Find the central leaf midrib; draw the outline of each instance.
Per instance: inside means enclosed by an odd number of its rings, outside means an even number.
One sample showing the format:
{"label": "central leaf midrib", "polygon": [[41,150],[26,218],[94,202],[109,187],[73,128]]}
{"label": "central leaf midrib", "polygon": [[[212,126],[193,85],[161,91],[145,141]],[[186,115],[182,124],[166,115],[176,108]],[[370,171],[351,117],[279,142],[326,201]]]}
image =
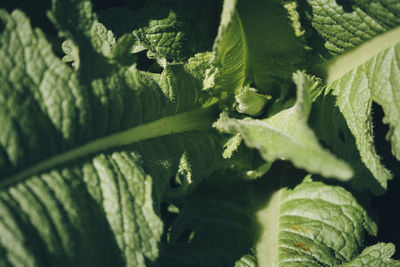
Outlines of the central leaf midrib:
{"label": "central leaf midrib", "polygon": [[257,258],[260,266],[273,267],[278,266],[279,261],[278,257],[279,241],[278,237],[279,233],[280,208],[281,202],[281,196],[284,189],[282,189],[272,193],[270,197],[266,206],[261,210],[257,214],[257,218],[259,222],[263,227],[260,239],[257,243]]}
{"label": "central leaf midrib", "polygon": [[250,56],[248,48],[247,40],[244,28],[242,22],[242,20],[237,11],[235,11],[234,14],[234,16],[236,16],[238,22],[240,33],[242,37],[242,43],[243,55],[243,59],[244,63],[243,64],[244,68],[243,73],[244,71],[244,75],[243,78],[244,78],[243,82],[246,82],[247,76],[247,75],[251,74],[250,62],[249,61]]}
{"label": "central leaf midrib", "polygon": [[36,164],[29,168],[6,178],[3,182],[0,183],[0,188],[4,188],[20,182],[33,175],[42,173],[51,169],[65,164],[72,161],[100,152],[115,148],[133,144],[145,140],[168,135],[197,130],[205,130],[212,127],[215,118],[215,106],[205,108],[201,108],[166,117],[116,133],[100,138],[61,154],[56,155]]}
{"label": "central leaf midrib", "polygon": [[319,76],[325,80],[328,85],[341,78],[345,74],[355,69],[366,62],[373,57],[377,55],[381,52],[400,43],[400,26],[392,29],[369,40],[366,42],[342,55],[335,57],[328,61],[323,64],[317,66],[313,71]]}

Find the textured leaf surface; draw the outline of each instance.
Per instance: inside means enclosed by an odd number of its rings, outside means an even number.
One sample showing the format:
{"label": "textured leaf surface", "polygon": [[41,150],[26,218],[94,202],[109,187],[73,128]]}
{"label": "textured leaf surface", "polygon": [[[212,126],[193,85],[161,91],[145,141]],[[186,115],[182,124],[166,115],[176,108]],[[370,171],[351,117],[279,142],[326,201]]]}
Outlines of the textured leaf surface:
{"label": "textured leaf surface", "polygon": [[317,139],[312,131],[307,124],[307,120],[311,107],[311,103],[308,92],[315,84],[300,72],[294,74],[294,80],[297,85],[297,101],[295,105],[288,109],[284,110],[269,118],[262,120],[251,119],[247,118],[242,120],[231,119],[224,115],[216,122],[215,126],[219,129],[235,134],[240,133],[248,146],[258,149],[263,157],[267,161],[273,161],[277,159],[286,159],[291,161],[298,167],[329,177],[336,177],[340,179],[349,179],[352,175],[352,171],[347,164],[338,159],[320,146]]}
{"label": "textured leaf surface", "polygon": [[[1,249],[3,253],[5,266],[30,265],[34,266],[55,265],[63,266],[80,265],[93,265],[105,266],[112,263],[134,265],[143,265],[145,257],[153,260],[158,254],[157,244],[162,231],[162,223],[154,211],[152,199],[152,182],[150,177],[145,174],[138,163],[131,157],[137,157],[133,152],[101,155],[83,164],[53,171],[31,178],[24,183],[20,183],[16,186],[1,190]],[[98,242],[99,238],[103,241]]]}
{"label": "textured leaf surface", "polygon": [[[383,122],[389,125],[389,131],[386,138],[391,143],[393,155],[400,160],[400,131],[398,127],[400,120],[400,113],[398,112],[400,67],[399,63],[400,53],[400,21],[399,16],[400,6],[394,1],[356,1],[347,12],[333,1],[309,1],[313,9],[313,24],[326,40],[326,47],[337,53],[348,52],[325,63],[320,70],[328,86],[328,90],[333,87],[333,93],[337,98],[337,104],[350,130],[353,135],[363,163],[368,168],[367,172],[356,167],[362,176],[370,177],[369,173],[375,176],[376,184],[368,177],[367,187],[376,194],[383,193],[387,186],[387,181],[393,176],[382,164],[380,158],[375,151],[372,120],[372,102],[379,104],[384,110]],[[361,188],[362,182],[355,186]],[[358,184],[355,179],[354,184]]]}
{"label": "textured leaf surface", "polygon": [[354,259],[348,263],[339,266],[354,267],[365,267],[369,266],[380,267],[395,267],[400,266],[400,262],[396,260],[390,258],[395,252],[395,248],[393,244],[378,243],[378,244],[365,248],[361,254]]}
{"label": "textured leaf surface", "polygon": [[[108,266],[113,265],[144,266],[146,261],[157,259],[163,224],[159,217],[159,206],[165,196],[183,195],[204,176],[208,175],[217,166],[219,159],[218,139],[213,132],[190,132],[158,138],[119,148],[109,147],[105,141],[112,134],[149,123],[161,118],[194,109],[199,105],[201,82],[190,73],[202,74],[191,65],[168,65],[161,74],[142,73],[133,67],[118,67],[98,45],[104,40],[97,32],[97,22],[87,1],[61,1],[55,3],[52,11],[57,24],[68,38],[79,47],[79,68],[75,71],[66,66],[53,53],[41,30],[33,30],[23,12],[15,11],[11,15],[1,10],[0,17],[4,27],[0,36],[0,103],[0,119],[2,126],[0,137],[0,172],[1,176],[0,205],[0,244],[1,264],[5,266],[29,265],[34,266]],[[80,158],[70,158],[25,177],[18,174],[71,150],[81,151]],[[183,165],[188,166],[184,172],[185,186],[173,190],[169,188],[169,180],[183,170]],[[90,152],[80,148],[92,140],[99,141],[99,147]],[[73,13],[76,20],[73,24],[60,11]],[[95,68],[87,68],[95,62]]]}
{"label": "textured leaf surface", "polygon": [[379,182],[383,188],[386,188],[387,180],[391,178],[391,174],[382,165],[374,147],[373,134],[373,126],[371,120],[371,112],[372,102],[375,102],[381,106],[385,114],[384,122],[389,124],[390,130],[385,138],[391,142],[393,155],[400,159],[400,117],[398,106],[400,99],[400,44],[381,52],[354,70],[349,72],[339,79],[332,83],[331,87],[334,89],[334,93],[337,97],[337,104],[346,120],[348,125],[356,139],[356,143],[361,155],[363,161]]}
{"label": "textured leaf surface", "polygon": [[216,33],[219,5],[218,1],[201,1],[197,0],[193,1],[175,0],[170,1],[162,0],[147,1],[145,5],[137,10],[133,10],[120,7],[100,12],[100,21],[111,28],[118,36],[128,33],[133,34],[134,40],[131,48],[132,52],[136,53],[144,50],[148,50],[148,56],[152,58],[165,58],[170,61],[180,62],[197,53],[212,49],[211,48],[214,36]]}
{"label": "textured leaf surface", "polygon": [[[2,45],[0,53],[2,65],[1,71],[3,102],[1,114],[3,129],[1,136],[1,174],[7,174],[59,153],[63,152],[91,140],[155,120],[162,117],[193,109],[198,105],[201,83],[186,72],[183,65],[169,65],[162,74],[151,74],[138,71],[134,68],[119,68],[108,63],[109,72],[102,77],[87,81],[92,75],[87,75],[83,80],[79,77],[88,72],[83,67],[76,73],[60,62],[53,54],[50,46],[39,31],[32,31],[25,17],[19,12],[14,12],[13,18],[2,12],[6,22],[6,28],[2,34]],[[13,53],[9,53],[8,49],[13,49]]]}
{"label": "textured leaf surface", "polygon": [[325,45],[327,49],[336,54],[345,52],[354,48],[368,40],[393,28],[400,25],[400,6],[397,1],[387,0],[379,0],[371,1],[367,0],[345,1],[341,1],[343,6],[339,5],[336,0],[306,0],[312,6],[312,23],[318,32],[323,36],[326,41]]}
{"label": "textured leaf surface", "polygon": [[[174,136],[143,142],[135,146],[126,148],[118,152],[102,153],[97,156],[88,158],[81,163],[58,168],[38,176],[34,176],[15,186],[2,189],[1,194],[2,233],[1,248],[7,256],[6,261],[12,265],[36,263],[40,265],[42,260],[49,265],[69,266],[78,264],[89,265],[96,263],[101,266],[106,266],[115,261],[131,266],[144,265],[144,257],[154,260],[158,254],[158,244],[162,230],[162,224],[157,213],[161,199],[165,196],[169,179],[179,172],[180,156],[186,154],[191,166],[192,176],[192,183],[196,181],[196,175],[208,175],[204,171],[213,167],[217,160],[216,156],[211,156],[208,150],[214,151],[213,136],[202,133],[183,136]],[[202,160],[198,158],[207,150],[209,157]],[[175,194],[178,189],[171,189],[170,195]],[[99,237],[103,242],[98,242]]]}
{"label": "textured leaf surface", "polygon": [[382,194],[385,190],[379,182],[367,167],[361,160],[360,153],[357,147],[355,138],[348,127],[345,119],[340,110],[336,105],[336,97],[329,93],[319,96],[313,104],[309,120],[309,124],[316,134],[324,144],[327,147],[342,159],[346,161],[350,165],[354,172],[354,175],[350,182],[351,182],[352,186],[358,190],[369,190],[375,194]]}
{"label": "textured leaf surface", "polygon": [[215,41],[213,50],[215,54],[212,60],[213,67],[209,71],[205,86],[236,93],[243,86],[254,82],[259,90],[263,92],[274,92],[275,82],[290,79],[292,72],[296,70],[297,65],[302,60],[303,48],[300,42],[295,36],[295,32],[291,25],[287,12],[281,1],[242,1],[226,0],[224,3],[218,35]]}
{"label": "textured leaf surface", "polygon": [[[389,258],[395,253],[392,244],[379,244],[365,248],[364,231],[376,236],[377,227],[351,193],[340,187],[307,180],[297,183],[304,172],[278,159],[286,159],[306,171],[341,179],[342,184],[355,174],[350,182],[359,189],[367,188],[376,194],[382,193],[390,176],[375,153],[370,109],[373,102],[383,106],[393,152],[400,160],[398,127],[400,115],[397,111],[399,80],[399,4],[390,0],[356,0],[351,2],[330,0],[286,1],[237,0],[213,1],[160,0],[111,2],[95,1],[94,5],[100,14],[94,14],[90,0],[53,0],[49,16],[56,29],[46,27],[44,22],[37,20],[39,13],[32,16],[33,24],[43,26],[43,31],[31,27],[29,21],[21,11],[7,12],[0,9],[0,266],[332,266],[395,266],[399,263]],[[309,68],[318,57],[326,55],[320,36],[331,54],[344,54],[312,68],[328,86],[324,92],[314,78],[298,71],[293,75],[297,90],[297,102],[291,93],[292,73],[301,67]],[[219,111],[225,111],[216,125],[218,129],[229,132],[231,136],[217,133],[211,126]],[[56,37],[57,32],[65,41],[62,48],[67,56],[59,59],[61,40]],[[264,119],[246,118],[246,114],[252,116],[271,116]],[[37,8],[43,18],[44,5]],[[208,52],[217,33],[213,51]],[[25,2],[18,0],[6,8]],[[347,161],[338,160],[330,151]]]}
{"label": "textured leaf surface", "polygon": [[[150,20],[148,23],[148,18],[143,17],[138,30],[132,31],[137,41],[137,45],[147,48],[150,54],[159,57],[163,56],[172,61],[180,61],[184,60],[198,52],[202,52],[211,48],[212,41],[214,37],[213,33],[216,32],[216,20],[218,16],[216,7],[219,3],[215,1],[187,1],[177,0],[172,3],[165,1],[159,1],[160,3],[149,1],[150,4],[140,11],[142,17],[144,13],[149,17],[154,17],[154,9],[161,13],[159,16],[163,18],[158,20]],[[164,14],[166,10],[170,10],[168,14]],[[166,8],[167,5],[174,8]]]}
{"label": "textured leaf surface", "polygon": [[[340,263],[350,261],[363,246],[365,229],[371,234],[376,235],[377,231],[376,225],[367,215],[366,211],[361,207],[350,193],[338,186],[329,186],[319,182],[314,182],[306,178],[305,181],[293,189],[281,189],[272,193],[265,207],[258,212],[258,221],[263,224],[262,236],[257,248],[259,264],[263,266],[333,266]],[[261,201],[266,201],[263,197]]]}

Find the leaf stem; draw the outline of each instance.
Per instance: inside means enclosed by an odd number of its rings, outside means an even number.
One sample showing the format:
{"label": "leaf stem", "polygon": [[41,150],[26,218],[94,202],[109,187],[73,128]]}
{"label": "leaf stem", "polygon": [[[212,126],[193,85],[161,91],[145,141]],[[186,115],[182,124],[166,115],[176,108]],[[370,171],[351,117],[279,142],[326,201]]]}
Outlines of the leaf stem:
{"label": "leaf stem", "polygon": [[22,181],[27,178],[33,175],[38,174],[66,163],[103,151],[113,148],[121,147],[149,139],[188,131],[199,130],[205,130],[211,128],[216,117],[215,112],[215,106],[202,108],[166,117],[117,133],[92,141],[82,146],[55,156],[37,164],[21,172],[7,178],[0,184],[0,188],[4,188]]}

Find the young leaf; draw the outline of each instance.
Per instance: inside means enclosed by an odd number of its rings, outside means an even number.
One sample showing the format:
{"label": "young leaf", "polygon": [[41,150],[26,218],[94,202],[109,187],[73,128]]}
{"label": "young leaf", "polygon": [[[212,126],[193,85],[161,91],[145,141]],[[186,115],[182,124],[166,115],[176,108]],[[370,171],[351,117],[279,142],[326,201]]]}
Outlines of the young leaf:
{"label": "young leaf", "polygon": [[303,57],[304,49],[302,44],[296,37],[286,10],[281,1],[246,1],[226,0],[224,3],[218,35],[215,41],[213,49],[215,53],[212,64],[205,82],[206,87],[222,90],[234,93],[243,86],[248,85],[253,81],[260,92],[278,93],[274,87],[277,81],[290,80],[292,72],[296,70]]}
{"label": "young leaf", "polygon": [[[216,1],[188,1],[180,0],[168,1],[163,0],[159,1],[148,1],[148,4],[138,11],[139,22],[137,28],[132,32],[136,40],[134,52],[138,52],[142,49],[148,49],[148,57],[159,58],[165,57],[169,61],[181,62],[192,56],[196,53],[203,52],[210,49],[214,37],[213,33],[216,27],[216,18],[219,18],[215,8],[219,3]],[[161,19],[151,19],[158,16]],[[160,13],[155,16],[155,12]]]}
{"label": "young leaf", "polygon": [[267,161],[273,161],[277,159],[286,159],[292,161],[295,166],[306,169],[308,171],[321,174],[328,177],[335,177],[344,180],[351,178],[353,172],[348,165],[324,149],[320,146],[317,139],[312,131],[307,124],[307,120],[311,107],[311,102],[307,92],[315,85],[307,76],[300,72],[293,74],[293,79],[297,86],[297,103],[292,107],[282,111],[271,117],[263,120],[259,120],[247,118],[242,120],[230,119],[226,115],[222,114],[219,120],[215,123],[215,127],[219,129],[233,134],[240,133],[248,146],[259,150],[263,158]]}
{"label": "young leaf", "polygon": [[101,11],[99,15],[100,21],[109,27],[119,36],[128,33],[133,35],[134,41],[131,45],[131,52],[136,53],[146,50],[148,57],[158,59],[166,59],[171,62],[183,62],[196,53],[203,52],[210,49],[216,32],[219,7],[218,1],[201,1],[197,0],[193,1],[175,0],[155,0],[153,1],[147,1],[140,9],[134,10],[128,8],[118,7]]}

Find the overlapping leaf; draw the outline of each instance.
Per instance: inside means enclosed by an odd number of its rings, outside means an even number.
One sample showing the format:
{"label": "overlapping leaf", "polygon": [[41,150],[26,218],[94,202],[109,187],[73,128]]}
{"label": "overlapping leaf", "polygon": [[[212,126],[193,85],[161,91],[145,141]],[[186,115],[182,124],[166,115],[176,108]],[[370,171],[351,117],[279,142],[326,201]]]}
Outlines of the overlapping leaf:
{"label": "overlapping leaf", "polygon": [[[260,265],[349,266],[395,266],[399,263],[389,258],[395,253],[392,244],[379,244],[364,249],[364,230],[376,236],[376,226],[349,192],[340,187],[307,180],[293,189],[280,188],[268,198],[255,181],[238,181],[238,177],[251,166],[260,168],[247,173],[247,177],[259,177],[268,172],[274,159],[287,159],[306,171],[346,180],[353,172],[348,165],[320,146],[317,138],[307,124],[312,102],[321,92],[314,92],[316,84],[303,73],[296,72],[293,79],[297,86],[297,100],[293,107],[272,106],[267,119],[231,119],[223,114],[216,127],[237,135],[226,144],[225,157],[247,156],[222,163],[221,136],[209,127],[216,116],[212,105],[229,97],[238,104],[236,116],[261,116],[270,97],[285,96],[293,72],[305,61],[304,34],[299,16],[305,4],[297,6],[296,1],[224,1],[220,26],[213,52],[198,53],[210,48],[214,16],[204,17],[219,12],[219,3],[212,1],[157,0],[148,2],[140,10],[116,9],[102,11],[100,24],[88,0],[54,0],[50,18],[67,42],[63,44],[68,56],[63,61],[73,62],[74,70],[56,57],[44,34],[31,26],[23,13],[0,11],[0,202],[0,265],[70,266],[142,266],[153,264],[164,266],[202,266],[218,265],[255,266],[256,228],[251,200],[256,195],[264,205],[258,219],[263,228],[257,253]],[[390,1],[355,1],[353,6],[340,7],[335,1],[309,1],[313,12],[309,14],[313,25],[326,40],[326,46],[332,53],[341,53],[361,45],[350,53],[329,62],[319,72],[330,87],[317,99],[309,122],[326,145],[347,161],[355,172],[353,184],[366,186],[375,193],[381,193],[390,175],[381,165],[373,147],[370,107],[373,100],[383,106],[393,152],[400,159],[399,115],[397,110],[400,69],[399,62],[398,28],[383,34],[398,25],[399,6]],[[163,65],[161,73],[139,71],[140,62],[129,53],[143,51]],[[268,163],[260,166],[248,154],[235,152],[243,138],[249,147],[257,148]],[[169,223],[160,207],[163,201],[175,203],[181,209],[175,221]],[[337,98],[340,112],[333,107],[333,101],[328,92],[331,86]],[[210,174],[211,178],[192,195],[194,187]],[[271,177],[267,174],[264,178],[278,182],[291,177]],[[217,92],[212,99],[202,89],[203,81],[211,93]],[[226,167],[230,170],[211,175],[215,170]],[[247,192],[253,182],[255,194]],[[117,31],[116,37],[106,26]],[[333,123],[326,127],[327,118]]]}
{"label": "overlapping leaf", "polygon": [[219,129],[226,131],[233,134],[240,133],[247,145],[253,148],[257,148],[265,160],[271,162],[277,159],[286,159],[291,161],[298,167],[330,177],[333,176],[345,180],[351,178],[352,171],[347,164],[338,159],[320,146],[317,139],[312,131],[307,124],[307,120],[311,107],[311,102],[308,93],[309,88],[314,86],[313,81],[309,80],[303,73],[299,72],[294,75],[294,80],[297,85],[297,102],[293,107],[286,109],[267,119],[261,120],[246,118],[242,120],[231,119],[224,115],[216,122],[215,126]]}
{"label": "overlapping leaf", "polygon": [[[88,1],[54,1],[52,17],[61,30],[79,49],[79,66],[76,71],[63,64],[53,53],[50,45],[40,30],[33,30],[23,13],[16,11],[11,14],[1,10],[1,21],[5,25],[0,38],[0,97],[1,106],[0,161],[1,184],[0,199],[0,239],[1,263],[5,265],[109,266],[113,265],[144,266],[147,260],[156,260],[162,229],[162,222],[159,217],[159,204],[165,196],[183,195],[189,191],[192,185],[218,167],[219,158],[218,139],[214,133],[207,131],[201,133],[191,132],[144,141],[132,146],[110,149],[126,142],[127,135],[111,135],[136,126],[146,125],[158,119],[194,109],[199,106],[201,82],[190,73],[198,73],[195,65],[168,65],[161,74],[143,73],[132,67],[124,67],[114,64],[109,50],[104,50],[104,39],[98,31],[98,23]],[[186,119],[189,131],[209,127],[211,121],[207,117],[197,116],[193,113],[194,123]],[[182,175],[186,186],[170,191],[169,180],[176,175]],[[195,119],[204,120],[200,128]],[[150,136],[157,137],[157,132],[145,133]],[[174,124],[163,129],[174,129]],[[96,139],[95,143],[86,144]]]}
{"label": "overlapping leaf", "polygon": [[131,52],[137,53],[146,50],[149,57],[158,59],[165,58],[169,61],[177,62],[181,62],[199,52],[203,52],[210,49],[213,41],[214,35],[213,33],[217,27],[218,9],[219,3],[215,1],[208,1],[157,0],[153,1],[148,1],[139,9],[135,10],[120,7],[114,8],[100,12],[100,20],[114,31],[119,36],[126,34],[133,34],[134,37],[131,48]]}
{"label": "overlapping leaf", "polygon": [[350,182],[355,189],[362,190],[368,190],[376,194],[381,194],[386,190],[383,186],[362,161],[356,143],[355,139],[348,127],[345,119],[337,106],[335,104],[337,99],[331,94],[321,94],[313,104],[312,111],[309,120],[309,124],[316,134],[324,144],[328,148],[350,165],[354,172],[354,175]]}
{"label": "overlapping leaf", "polygon": [[[295,31],[292,27],[288,12],[281,1],[228,1],[224,3],[218,35],[215,41],[213,50],[215,54],[205,82],[205,86],[216,90],[229,91],[231,95],[238,92],[241,87],[254,83],[259,91],[270,93],[279,94],[279,90],[285,87],[284,82],[290,79],[292,72],[296,70],[299,63],[303,60],[304,49],[300,40],[296,38]],[[280,88],[277,88],[276,82],[280,82]]]}
{"label": "overlapping leaf", "polygon": [[[400,72],[399,60],[400,56],[400,27],[395,27],[400,24],[398,16],[399,6],[389,1],[357,1],[353,7],[354,11],[347,13],[333,1],[326,1],[327,6],[318,1],[309,1],[313,8],[314,15],[313,22],[316,27],[327,40],[326,45],[336,52],[343,52],[352,48],[354,49],[325,63],[318,71],[324,77],[329,89],[333,88],[333,93],[337,98],[337,104],[350,130],[354,136],[362,161],[380,185],[369,188],[376,193],[382,192],[381,188],[386,189],[387,180],[391,178],[391,173],[382,165],[379,155],[375,152],[372,119],[372,102],[377,103],[382,107],[385,115],[383,121],[389,125],[390,129],[385,139],[391,142],[393,155],[400,159],[400,131],[398,127],[400,120],[397,104],[399,102],[400,86],[399,82]],[[383,9],[386,15],[384,20],[382,16]],[[342,43],[341,40],[348,40],[347,44]]]}

